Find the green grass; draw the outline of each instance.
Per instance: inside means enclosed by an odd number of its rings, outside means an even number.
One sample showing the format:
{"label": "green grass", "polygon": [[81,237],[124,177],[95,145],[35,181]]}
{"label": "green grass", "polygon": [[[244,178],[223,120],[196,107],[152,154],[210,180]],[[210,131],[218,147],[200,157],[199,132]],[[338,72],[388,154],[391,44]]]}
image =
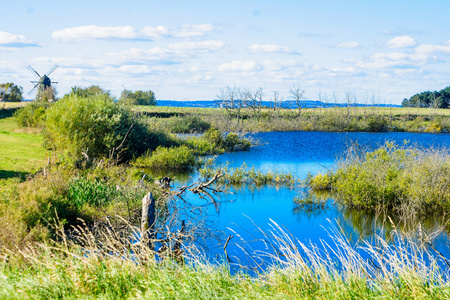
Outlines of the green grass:
{"label": "green grass", "polygon": [[16,125],[13,117],[9,117],[0,119],[0,180],[16,177],[23,178],[26,174],[33,173],[43,167],[48,152],[42,147],[43,141],[43,137],[39,134],[15,132],[15,131],[19,131],[18,126]]}
{"label": "green grass", "polygon": [[[395,245],[389,245],[379,236],[377,246],[363,245],[359,250],[369,256],[370,260],[363,257],[335,227],[329,232],[333,241],[331,245],[307,245],[293,239],[273,221],[267,236],[271,245],[277,248],[280,256],[271,255],[275,262],[267,270],[258,272],[251,277],[242,272],[232,275],[225,263],[213,265],[206,262],[202,256],[185,248],[185,264],[166,259],[158,262],[152,259],[153,251],[144,245],[128,245],[111,232],[106,233],[101,248],[96,247],[95,238],[87,232],[81,232],[81,239],[85,242],[83,248],[76,246],[63,234],[59,237],[65,242],[38,246],[17,251],[1,250],[0,255],[0,297],[7,299],[149,299],[430,299],[448,299],[450,295],[448,270],[436,264],[443,262],[434,258],[426,259],[427,250],[418,246],[411,238],[394,230]],[[321,246],[335,250],[334,255],[322,250]]]}
{"label": "green grass", "polygon": [[339,162],[336,171],[325,174],[319,174],[308,179],[308,184],[314,190],[323,190],[330,189],[334,191],[340,201],[349,206],[374,210],[387,209],[393,212],[423,215],[434,212],[442,212],[446,213],[450,211],[450,153],[448,149],[436,149],[432,148],[422,149],[407,145],[399,146],[392,142],[388,142],[383,146],[371,152],[362,151],[356,147],[351,147],[343,160]]}

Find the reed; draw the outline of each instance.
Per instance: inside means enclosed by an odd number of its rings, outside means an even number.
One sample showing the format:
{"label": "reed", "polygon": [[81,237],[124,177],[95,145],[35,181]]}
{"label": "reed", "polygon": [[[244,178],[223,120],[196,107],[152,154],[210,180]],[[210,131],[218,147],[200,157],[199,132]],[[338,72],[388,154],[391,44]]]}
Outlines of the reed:
{"label": "reed", "polygon": [[112,232],[104,232],[101,245],[87,230],[80,229],[79,239],[83,241],[83,247],[77,246],[61,231],[60,242],[42,244],[17,251],[2,249],[0,257],[0,294],[1,298],[66,299],[84,299],[101,298],[116,299],[133,298],[184,299],[262,299],[347,299],[351,298],[366,299],[421,299],[425,298],[446,299],[450,298],[449,273],[444,265],[446,261],[430,252],[414,239],[395,230],[391,235],[395,243],[388,244],[382,237],[377,237],[377,244],[351,245],[338,227],[330,228],[331,244],[305,244],[295,239],[272,220],[270,231],[260,232],[275,251],[252,253],[255,260],[265,260],[268,264],[266,270],[257,272],[250,276],[241,271],[232,275],[226,263],[211,265],[196,248],[185,248],[184,264],[168,258],[156,260],[154,250],[141,243],[130,244],[129,240],[119,238]]}
{"label": "reed", "polygon": [[228,162],[224,165],[213,167],[207,165],[200,169],[200,174],[205,180],[209,180],[219,171],[222,175],[218,182],[229,184],[246,184],[265,185],[272,184],[292,186],[299,181],[292,173],[288,172],[274,171],[264,172],[255,169],[255,167],[250,168],[244,163],[242,166],[234,168],[228,166]]}
{"label": "reed", "polygon": [[398,213],[426,214],[433,212],[448,212],[450,208],[450,154],[448,149],[438,149],[434,148],[422,149],[409,145],[399,146],[392,142],[387,142],[384,146],[369,152],[359,148],[355,145],[349,148],[343,159],[339,162],[336,171],[324,175],[319,174],[309,179],[308,183],[311,188],[316,190],[323,189],[330,189],[335,191],[341,201],[348,206],[371,209],[390,209]]}

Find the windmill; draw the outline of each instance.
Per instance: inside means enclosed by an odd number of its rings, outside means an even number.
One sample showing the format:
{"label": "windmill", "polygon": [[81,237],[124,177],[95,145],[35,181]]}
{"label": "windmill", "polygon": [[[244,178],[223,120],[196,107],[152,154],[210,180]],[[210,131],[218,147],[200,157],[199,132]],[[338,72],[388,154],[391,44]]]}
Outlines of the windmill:
{"label": "windmill", "polygon": [[50,78],[49,77],[52,72],[58,67],[58,65],[54,65],[47,74],[45,74],[42,76],[35,70],[29,65],[28,64],[28,69],[33,73],[38,76],[39,80],[37,81],[31,81],[31,83],[35,84],[33,88],[28,94],[29,95],[37,88],[36,100],[46,97],[49,101],[53,101],[54,99],[54,95],[53,88],[52,84],[56,85],[59,82],[52,82]]}

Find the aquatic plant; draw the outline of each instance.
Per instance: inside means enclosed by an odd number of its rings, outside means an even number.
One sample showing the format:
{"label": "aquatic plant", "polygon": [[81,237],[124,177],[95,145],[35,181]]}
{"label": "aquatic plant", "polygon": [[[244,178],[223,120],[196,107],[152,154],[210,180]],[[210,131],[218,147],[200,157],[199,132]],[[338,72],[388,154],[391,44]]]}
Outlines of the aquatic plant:
{"label": "aquatic plant", "polygon": [[399,147],[394,142],[386,142],[385,145],[373,151],[354,151],[356,148],[350,148],[343,160],[339,162],[336,171],[325,178],[323,173],[310,178],[308,182],[311,188],[316,190],[326,188],[335,191],[341,201],[350,206],[372,209],[388,208],[398,212],[410,212],[422,214],[434,211],[442,211],[446,212],[450,210],[450,155],[448,149],[421,149],[410,146]]}
{"label": "aquatic plant", "polygon": [[164,169],[168,170],[175,169],[186,169],[194,167],[196,163],[194,152],[186,146],[184,144],[183,146],[170,148],[163,147],[159,147],[154,151],[138,158],[131,164],[135,166],[139,167],[155,169]]}
{"label": "aquatic plant", "polygon": [[256,170],[254,166],[249,169],[245,163],[241,167],[231,168],[227,163],[217,167],[205,166],[199,170],[201,177],[205,179],[212,178],[219,171],[223,176],[219,180],[219,182],[230,184],[253,184],[258,185],[275,184],[279,184],[291,186],[298,182],[298,181],[292,173],[288,172],[281,172],[273,171],[265,172],[258,170]]}

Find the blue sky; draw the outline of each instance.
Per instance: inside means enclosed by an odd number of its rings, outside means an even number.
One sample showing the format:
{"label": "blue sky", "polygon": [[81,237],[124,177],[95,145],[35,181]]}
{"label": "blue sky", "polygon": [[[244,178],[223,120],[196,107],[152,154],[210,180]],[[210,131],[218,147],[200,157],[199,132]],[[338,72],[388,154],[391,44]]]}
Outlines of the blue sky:
{"label": "blue sky", "polygon": [[318,0],[278,1],[132,1],[84,1],[45,1],[1,0],[3,12],[0,22],[0,82],[12,82],[23,86],[25,94],[34,86],[28,81],[36,79],[27,69],[28,63],[41,73],[46,73],[55,63],[60,66],[50,77],[58,83],[57,88],[60,96],[68,92],[72,86],[100,85],[118,97],[123,88],[134,90],[153,90],[158,99],[193,100],[213,100],[225,86],[236,86],[249,89],[264,88],[267,100],[277,90],[285,99],[289,99],[289,89],[295,86],[305,89],[307,98],[343,102],[346,95],[352,95],[359,102],[375,102],[399,104],[404,98],[425,90],[439,90],[450,85],[450,1],[349,0],[345,1]]}

